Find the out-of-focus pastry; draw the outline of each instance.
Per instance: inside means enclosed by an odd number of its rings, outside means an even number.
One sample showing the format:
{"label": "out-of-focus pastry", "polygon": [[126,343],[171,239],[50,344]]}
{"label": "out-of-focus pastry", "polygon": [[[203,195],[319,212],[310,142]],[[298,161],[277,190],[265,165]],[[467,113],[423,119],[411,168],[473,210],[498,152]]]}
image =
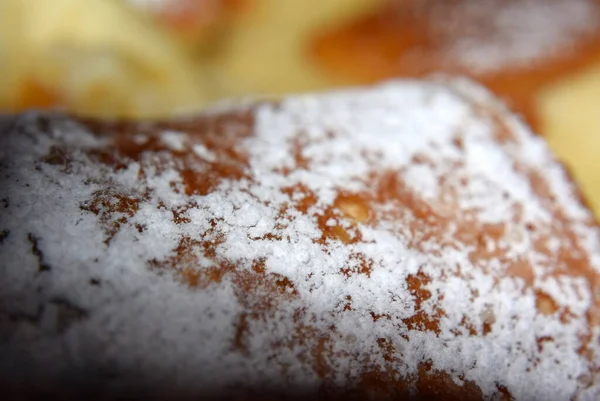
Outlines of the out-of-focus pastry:
{"label": "out-of-focus pastry", "polygon": [[5,0],[0,2],[0,53],[2,73],[0,77],[0,109],[4,111],[17,111],[32,108],[58,107],[74,112],[97,116],[157,117],[198,109],[206,100],[206,85],[197,66],[193,65],[175,42],[155,28],[151,22],[120,0]]}
{"label": "out-of-focus pastry", "polygon": [[598,111],[600,104],[600,2],[596,0],[391,0],[387,0],[380,7],[349,22],[323,29],[314,37],[310,47],[314,60],[333,78],[342,83],[369,82],[396,76],[422,76],[441,71],[473,77],[502,97],[516,111],[525,117],[536,131],[546,135],[553,149],[568,162],[596,210],[600,212],[600,158],[600,137]]}
{"label": "out-of-focus pastry", "polygon": [[398,76],[413,77],[427,75],[440,71],[471,76],[508,100],[517,111],[524,113],[530,122],[538,122],[536,114],[535,95],[538,90],[580,68],[600,62],[600,2],[593,0],[517,0],[509,2],[501,0],[391,0],[374,12],[323,34],[314,41],[315,58],[335,75],[342,75],[353,81],[371,81]]}
{"label": "out-of-focus pastry", "polygon": [[582,204],[577,188],[543,142],[482,88],[463,81],[436,82],[402,81],[371,88],[220,107],[193,118],[153,123],[87,121],[58,114],[27,113],[7,120],[0,136],[0,378],[3,396],[36,392],[67,399],[128,397],[248,399],[406,399],[410,396],[440,400],[597,400],[600,395],[600,231],[590,211]]}

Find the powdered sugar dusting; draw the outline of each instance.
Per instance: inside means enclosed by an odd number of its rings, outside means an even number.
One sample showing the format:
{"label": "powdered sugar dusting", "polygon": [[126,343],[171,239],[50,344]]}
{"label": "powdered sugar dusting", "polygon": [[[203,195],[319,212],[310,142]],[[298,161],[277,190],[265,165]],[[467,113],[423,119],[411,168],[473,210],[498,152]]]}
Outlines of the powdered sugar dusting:
{"label": "powdered sugar dusting", "polygon": [[[96,356],[74,353],[95,366],[110,362],[123,382],[130,365],[140,366],[148,380],[177,387],[229,391],[266,382],[280,386],[301,386],[318,390],[322,384],[360,387],[368,374],[376,373],[392,383],[441,371],[457,389],[479,389],[486,399],[507,391],[516,399],[594,399],[600,387],[590,376],[599,369],[598,312],[599,233],[589,212],[580,203],[574,188],[544,145],[481,88],[465,81],[438,82],[399,81],[373,88],[294,98],[242,108],[239,112],[219,111],[194,120],[124,128],[121,136],[104,135],[119,128],[104,124],[79,124],[63,117],[23,116],[1,140],[0,155],[4,205],[0,246],[1,273],[9,280],[0,282],[0,309],[34,317],[61,299],[82,313],[60,332],[30,320],[11,324],[10,344],[19,344],[19,357],[48,347],[63,361],[60,370],[73,367],[64,350],[82,341]],[[0,367],[5,359],[16,352],[0,347]],[[33,335],[20,336],[26,325]]]}
{"label": "powdered sugar dusting", "polygon": [[171,150],[176,151],[182,151],[185,149],[185,145],[186,135],[183,133],[172,131],[166,131],[162,132],[161,138],[164,144],[168,146]]}
{"label": "powdered sugar dusting", "polygon": [[201,144],[195,144],[193,147],[193,151],[199,156],[205,160],[209,162],[215,162],[216,160],[215,156],[203,145]]}

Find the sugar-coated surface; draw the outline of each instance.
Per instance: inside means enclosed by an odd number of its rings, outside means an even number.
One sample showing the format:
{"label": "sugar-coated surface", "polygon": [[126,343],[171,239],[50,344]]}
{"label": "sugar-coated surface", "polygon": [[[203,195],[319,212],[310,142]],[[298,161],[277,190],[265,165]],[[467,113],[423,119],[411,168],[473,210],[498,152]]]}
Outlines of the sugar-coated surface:
{"label": "sugar-coated surface", "polygon": [[518,400],[595,399],[600,395],[599,363],[600,238],[591,214],[581,205],[576,189],[542,143],[480,88],[464,81],[440,82],[399,81],[373,88],[291,98],[276,104],[245,106],[236,112],[219,110],[193,120],[159,124],[106,124],[31,113],[16,118],[0,135],[0,376],[15,385],[37,373],[41,379],[84,385],[108,393],[130,386],[133,378],[150,387],[233,392],[246,386],[268,385],[322,390],[322,384],[366,388],[374,374],[411,391],[424,391],[425,376],[445,373],[435,384],[464,389],[479,399],[510,395]]}

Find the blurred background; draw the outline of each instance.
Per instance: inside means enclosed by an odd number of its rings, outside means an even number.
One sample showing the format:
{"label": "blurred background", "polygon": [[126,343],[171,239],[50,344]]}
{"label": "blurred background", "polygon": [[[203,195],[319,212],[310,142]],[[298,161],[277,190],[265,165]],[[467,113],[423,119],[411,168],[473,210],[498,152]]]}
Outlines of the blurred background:
{"label": "blurred background", "polygon": [[591,206],[600,214],[600,0],[0,0],[0,112],[12,113],[34,108],[50,108],[105,118],[163,118],[197,111],[220,99],[243,96],[273,96],[376,82],[396,77],[419,77],[441,72],[472,77],[499,95],[541,135],[573,172]]}

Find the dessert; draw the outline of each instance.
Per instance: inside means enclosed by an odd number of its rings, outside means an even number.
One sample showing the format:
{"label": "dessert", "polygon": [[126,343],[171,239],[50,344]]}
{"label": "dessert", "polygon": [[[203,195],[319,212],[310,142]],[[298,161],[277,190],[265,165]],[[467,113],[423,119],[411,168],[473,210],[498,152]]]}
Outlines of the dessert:
{"label": "dessert", "polygon": [[391,0],[383,3],[378,9],[351,22],[318,35],[313,44],[315,59],[335,76],[344,75],[352,81],[366,82],[397,76],[421,76],[440,71],[473,77],[507,100],[516,111],[525,115],[531,124],[538,128],[539,118],[535,96],[544,88],[575,73],[583,67],[600,64],[600,3],[596,0],[520,0],[507,2],[502,0]]}
{"label": "dessert", "polygon": [[33,108],[58,108],[80,114],[102,117],[165,117],[201,108],[209,96],[208,84],[204,78],[202,67],[194,64],[174,40],[157,29],[152,21],[120,0],[54,0],[50,1],[28,0],[2,0],[0,4],[0,62],[2,66],[0,77],[0,111],[16,112]]}
{"label": "dessert", "polygon": [[564,168],[553,158],[546,145],[483,88],[463,80],[408,81],[332,93],[294,97],[275,102],[247,102],[221,105],[196,117],[162,122],[111,122],[32,112],[5,119],[0,136],[0,273],[0,383],[9,395],[37,391],[73,397],[121,395],[241,399],[296,396],[311,398],[402,399],[410,396],[440,399],[595,400],[600,394],[600,230]]}

